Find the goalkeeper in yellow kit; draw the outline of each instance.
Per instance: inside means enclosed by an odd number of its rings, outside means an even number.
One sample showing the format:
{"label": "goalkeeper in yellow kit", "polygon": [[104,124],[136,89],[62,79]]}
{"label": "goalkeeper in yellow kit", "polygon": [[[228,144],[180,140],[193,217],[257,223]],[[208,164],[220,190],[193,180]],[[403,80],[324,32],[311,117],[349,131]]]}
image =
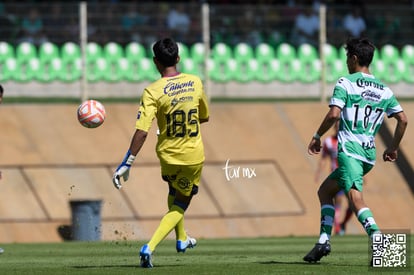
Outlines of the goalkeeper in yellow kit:
{"label": "goalkeeper in yellow kit", "polygon": [[147,268],[153,267],[151,257],[158,244],[174,229],[176,234],[176,246],[177,252],[184,252],[188,248],[196,246],[196,240],[188,236],[184,228],[184,213],[188,207],[192,198],[197,192],[204,160],[204,149],[201,134],[200,124],[208,121],[209,117],[208,103],[203,88],[202,82],[198,76],[178,72],[176,66],[180,59],[177,44],[172,38],[166,38],[156,42],[153,46],[153,60],[162,77],[145,88],[141,100],[141,105],[139,109],[136,124],[136,129],[129,148],[122,162],[116,170],[113,176],[113,182],[116,188],[121,189],[121,178],[127,181],[130,167],[145,141],[153,120],[156,116],[159,130],[158,140],[156,148],[157,154],[160,161],[162,178],[167,182],[169,187],[168,202],[169,211],[165,214],[149,242],[140,249],[140,266]]}

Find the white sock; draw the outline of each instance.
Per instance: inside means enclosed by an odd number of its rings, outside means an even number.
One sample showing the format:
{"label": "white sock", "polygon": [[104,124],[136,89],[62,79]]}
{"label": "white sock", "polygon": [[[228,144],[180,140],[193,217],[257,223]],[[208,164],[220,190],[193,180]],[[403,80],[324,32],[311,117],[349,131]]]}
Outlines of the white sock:
{"label": "white sock", "polygon": [[327,241],[329,241],[329,237],[328,234],[324,233],[323,232],[320,236],[318,243],[323,244]]}

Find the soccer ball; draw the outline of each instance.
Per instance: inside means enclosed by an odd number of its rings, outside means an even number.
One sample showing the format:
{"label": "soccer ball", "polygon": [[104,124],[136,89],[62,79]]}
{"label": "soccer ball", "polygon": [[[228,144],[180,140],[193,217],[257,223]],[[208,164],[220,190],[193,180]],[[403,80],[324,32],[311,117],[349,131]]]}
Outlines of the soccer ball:
{"label": "soccer ball", "polygon": [[106,112],[104,107],[103,104],[96,100],[87,100],[82,103],[78,108],[77,111],[77,118],[81,125],[87,128],[95,128],[101,125],[104,121],[106,117]]}

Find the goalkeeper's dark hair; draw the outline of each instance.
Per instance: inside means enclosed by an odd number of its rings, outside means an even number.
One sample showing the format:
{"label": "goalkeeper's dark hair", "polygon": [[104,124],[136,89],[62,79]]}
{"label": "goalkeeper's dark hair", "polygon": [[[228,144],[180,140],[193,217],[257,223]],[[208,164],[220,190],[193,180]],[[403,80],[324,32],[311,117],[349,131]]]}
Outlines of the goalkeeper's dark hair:
{"label": "goalkeeper's dark hair", "polygon": [[165,38],[156,42],[153,46],[153,50],[155,58],[164,66],[167,67],[174,66],[177,62],[179,51],[177,43],[171,38]]}
{"label": "goalkeeper's dark hair", "polygon": [[353,56],[353,55],[357,56],[359,65],[368,67],[371,63],[373,59],[375,48],[375,47],[372,42],[371,42],[366,38],[349,38],[346,43],[345,48],[347,51],[347,56]]}

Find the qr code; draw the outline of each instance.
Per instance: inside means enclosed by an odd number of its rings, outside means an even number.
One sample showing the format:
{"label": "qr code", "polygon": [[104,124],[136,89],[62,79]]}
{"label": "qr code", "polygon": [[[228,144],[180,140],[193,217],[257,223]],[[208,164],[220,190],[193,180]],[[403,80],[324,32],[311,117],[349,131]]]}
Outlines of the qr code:
{"label": "qr code", "polygon": [[407,267],[407,234],[399,233],[382,233],[378,234],[374,234],[372,242],[372,266],[375,267],[400,268],[404,268]]}

